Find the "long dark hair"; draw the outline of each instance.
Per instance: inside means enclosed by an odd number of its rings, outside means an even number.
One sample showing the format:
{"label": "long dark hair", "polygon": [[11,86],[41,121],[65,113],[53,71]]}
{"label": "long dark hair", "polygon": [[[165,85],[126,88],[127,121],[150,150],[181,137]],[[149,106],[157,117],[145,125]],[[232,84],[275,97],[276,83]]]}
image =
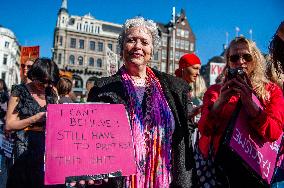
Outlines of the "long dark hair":
{"label": "long dark hair", "polygon": [[270,41],[269,49],[271,56],[272,62],[275,68],[277,73],[279,74],[284,73],[284,42],[276,33],[273,37],[271,43]]}
{"label": "long dark hair", "polygon": [[45,93],[46,103],[48,104],[52,104],[57,103],[58,97],[55,90],[51,86],[56,86],[59,80],[59,71],[58,67],[51,59],[47,58],[38,58],[38,60],[37,58],[29,71],[28,71],[27,75],[29,79],[33,81],[37,80],[44,83],[48,83],[49,86],[45,88]]}

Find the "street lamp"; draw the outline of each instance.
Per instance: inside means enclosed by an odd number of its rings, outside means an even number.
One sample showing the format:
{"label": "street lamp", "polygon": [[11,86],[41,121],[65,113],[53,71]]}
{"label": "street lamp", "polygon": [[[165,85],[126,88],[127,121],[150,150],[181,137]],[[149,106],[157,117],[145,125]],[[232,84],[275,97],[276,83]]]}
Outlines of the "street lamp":
{"label": "street lamp", "polygon": [[[171,67],[174,72],[175,66],[175,32],[176,28],[175,7],[173,7],[172,12],[172,16],[171,25],[169,25],[168,29],[167,46],[167,65],[166,72],[169,73],[170,73],[170,69]],[[172,54],[173,57],[172,62],[172,68],[171,65],[170,57],[171,47],[171,40],[172,42],[172,49],[173,47]],[[172,41],[171,39],[172,37]]]}
{"label": "street lamp", "polygon": [[175,7],[173,7],[172,12],[173,16],[172,14],[173,21],[172,19],[173,27],[173,33],[172,31],[173,39],[173,55],[172,68],[173,73],[175,70],[175,45],[176,41],[175,43],[176,37],[175,39],[176,33],[176,22],[175,13],[176,15],[175,11]]}
{"label": "street lamp", "polygon": [[253,32],[251,28],[249,31],[250,36],[250,40],[252,40],[252,36]]}
{"label": "street lamp", "polygon": [[235,27],[236,33],[236,37],[240,36],[239,35],[240,28],[239,27]]}

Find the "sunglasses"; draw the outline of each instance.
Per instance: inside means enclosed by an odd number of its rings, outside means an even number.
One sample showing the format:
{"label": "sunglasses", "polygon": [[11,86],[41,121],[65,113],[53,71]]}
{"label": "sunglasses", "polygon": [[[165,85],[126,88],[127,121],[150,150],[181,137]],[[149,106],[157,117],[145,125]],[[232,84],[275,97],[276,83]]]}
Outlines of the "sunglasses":
{"label": "sunglasses", "polygon": [[21,64],[21,68],[24,69],[26,67],[28,68],[26,69],[30,69],[32,66],[33,65],[29,65]]}
{"label": "sunglasses", "polygon": [[242,58],[244,60],[247,62],[249,62],[253,60],[253,58],[251,54],[241,54],[243,55],[239,54],[235,54],[230,56],[229,55],[229,60],[234,63],[235,63]]}

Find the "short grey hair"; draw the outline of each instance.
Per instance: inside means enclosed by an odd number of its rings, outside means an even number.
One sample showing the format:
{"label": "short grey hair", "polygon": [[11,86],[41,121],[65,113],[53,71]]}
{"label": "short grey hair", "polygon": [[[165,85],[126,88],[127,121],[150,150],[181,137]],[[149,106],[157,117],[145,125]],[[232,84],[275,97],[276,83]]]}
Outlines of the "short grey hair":
{"label": "short grey hair", "polygon": [[148,29],[152,37],[153,45],[153,49],[154,51],[158,50],[158,49],[160,45],[160,38],[157,25],[153,20],[148,20],[142,17],[135,17],[131,19],[127,19],[124,24],[123,24],[121,33],[120,33],[118,38],[118,42],[120,53],[121,55],[123,50],[123,45],[126,35],[127,30],[131,28],[136,27],[142,26]]}

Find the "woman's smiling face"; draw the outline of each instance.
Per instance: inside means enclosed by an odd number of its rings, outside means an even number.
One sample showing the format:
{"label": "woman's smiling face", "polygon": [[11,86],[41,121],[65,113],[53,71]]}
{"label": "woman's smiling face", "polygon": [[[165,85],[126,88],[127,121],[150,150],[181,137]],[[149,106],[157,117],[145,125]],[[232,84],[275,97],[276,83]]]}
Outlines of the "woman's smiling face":
{"label": "woman's smiling face", "polygon": [[151,34],[148,30],[148,29],[142,26],[137,26],[139,27],[134,27],[127,30],[125,39],[123,45],[123,59],[126,65],[129,66],[135,65],[138,66],[145,65],[145,67],[150,60],[151,60],[153,49],[153,42]]}

